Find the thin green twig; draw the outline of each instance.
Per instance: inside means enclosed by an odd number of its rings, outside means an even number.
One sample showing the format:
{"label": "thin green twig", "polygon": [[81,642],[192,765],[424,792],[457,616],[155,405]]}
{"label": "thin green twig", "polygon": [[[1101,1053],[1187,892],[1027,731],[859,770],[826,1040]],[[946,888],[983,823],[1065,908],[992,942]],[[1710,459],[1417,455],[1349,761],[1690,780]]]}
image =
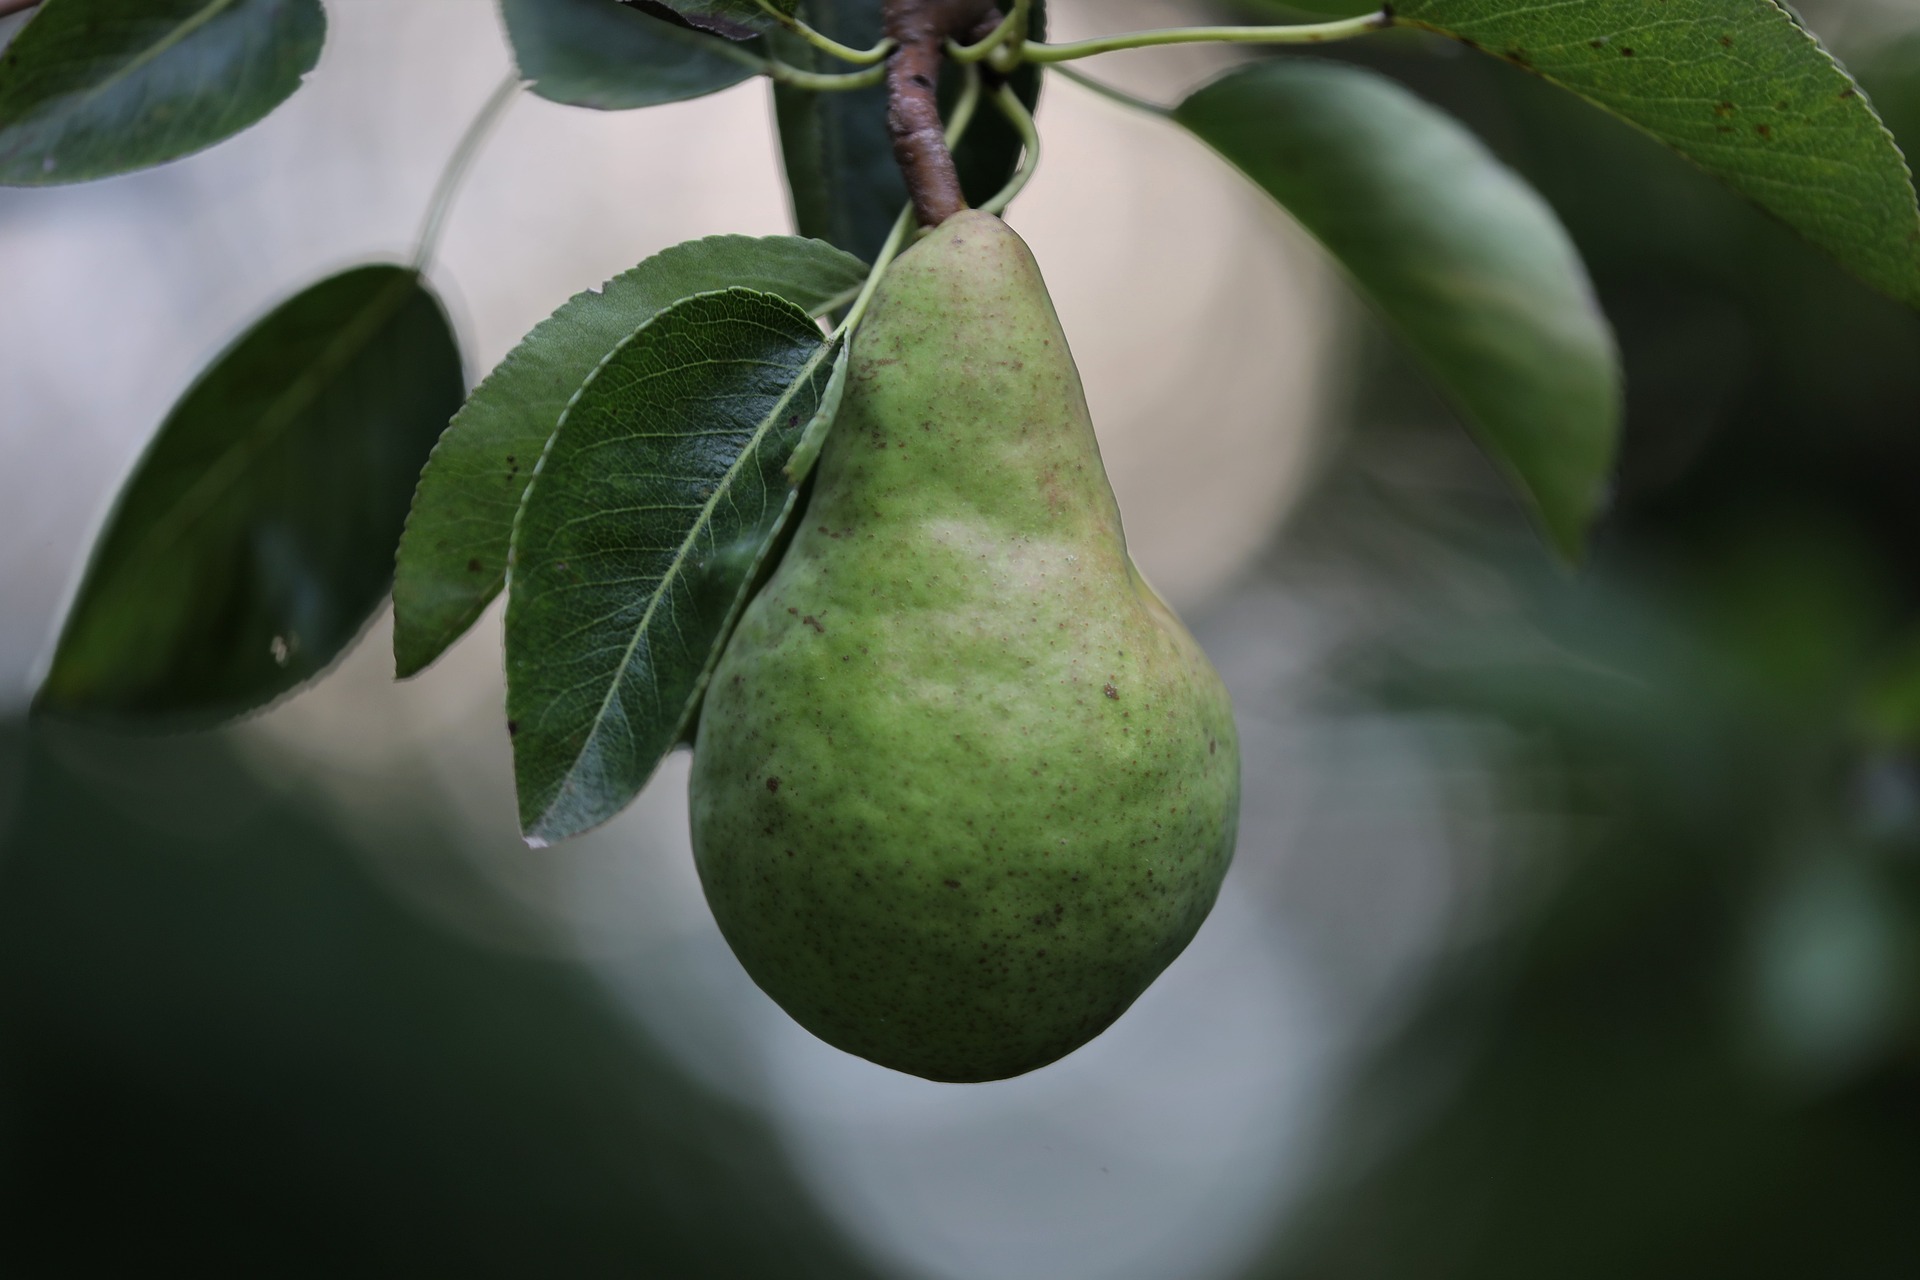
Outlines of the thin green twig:
{"label": "thin green twig", "polygon": [[1016,58],[1021,58],[1031,30],[1031,10],[1032,0],[1014,0],[1013,9],[1016,25],[1013,33],[1007,43],[1007,52]]}
{"label": "thin green twig", "polygon": [[781,60],[762,57],[728,40],[716,38],[706,43],[710,52],[770,77],[775,82],[813,91],[834,91],[858,89],[878,83],[885,78],[885,61],[854,73],[821,73],[793,66]]}
{"label": "thin green twig", "polygon": [[777,60],[769,60],[764,63],[764,70],[775,82],[796,88],[819,92],[829,92],[855,90],[879,84],[886,78],[887,68],[883,62],[854,73],[822,73],[805,70]]}
{"label": "thin green twig", "polygon": [[915,221],[913,209],[910,204],[902,210],[875,260],[866,281],[845,317],[835,331],[833,336],[842,336],[852,333],[863,319],[883,275],[902,248]]}
{"label": "thin green twig", "polygon": [[1021,0],[989,34],[973,45],[962,45],[950,38],[946,43],[946,51],[949,58],[956,62],[963,64],[981,61],[1005,44],[1020,30],[1025,18],[1025,0]]}
{"label": "thin green twig", "polygon": [[1021,138],[1022,154],[1018,167],[1006,186],[979,207],[986,212],[997,214],[1002,213],[1030,180],[1040,161],[1040,139],[1032,114],[1009,85],[1001,84],[994,93],[995,105],[1013,126]]}
{"label": "thin green twig", "polygon": [[1134,95],[1096,79],[1066,64],[1051,64],[1045,69],[1051,74],[1057,74],[1109,100],[1126,107],[1163,118],[1171,118],[1172,109],[1155,102]]}
{"label": "thin green twig", "polygon": [[479,110],[460,139],[437,181],[419,232],[412,267],[417,274],[425,271],[435,250],[454,195],[489,134],[518,93],[522,83],[517,71],[509,74],[494,91]]}
{"label": "thin green twig", "polygon": [[797,17],[783,12],[768,0],[755,0],[759,8],[793,34],[828,55],[853,65],[865,66],[884,61],[896,47],[894,41],[886,39],[869,49],[858,50],[834,40]]}
{"label": "thin green twig", "polygon": [[957,146],[969,127],[976,112],[982,95],[983,81],[977,68],[968,66],[965,70],[965,78],[961,95],[950,116],[945,129],[945,140],[950,150]]}
{"label": "thin green twig", "polygon": [[1369,15],[1324,23],[1283,26],[1195,27],[1143,31],[1056,45],[1030,42],[1024,46],[1023,61],[1042,63],[1055,63],[1116,51],[1187,43],[1216,42],[1260,44],[1310,44],[1349,39],[1391,27],[1395,23],[1390,11],[1384,10]]}

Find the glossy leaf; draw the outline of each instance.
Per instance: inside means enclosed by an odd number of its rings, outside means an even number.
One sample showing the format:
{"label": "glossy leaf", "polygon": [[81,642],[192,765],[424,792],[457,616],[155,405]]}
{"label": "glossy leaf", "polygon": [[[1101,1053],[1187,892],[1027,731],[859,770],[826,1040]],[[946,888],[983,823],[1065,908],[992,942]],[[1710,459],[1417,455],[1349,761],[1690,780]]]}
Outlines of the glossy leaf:
{"label": "glossy leaf", "polygon": [[613,351],[581,388],[548,446],[515,526],[507,619],[508,706],[523,831],[536,846],[565,838],[607,821],[631,800],[681,736],[763,553],[797,496],[781,469],[825,399],[839,341],[828,342],[804,310],[774,295],[736,288],[687,299],[666,310]]}
{"label": "glossy leaf", "polygon": [[[877,254],[907,198],[886,125],[886,95],[883,86],[854,92],[818,93],[776,84],[774,97],[786,174],[798,229],[871,261]],[[990,105],[984,103],[955,156],[968,200],[977,204],[994,195],[1013,173],[1021,150],[1018,135]],[[801,13],[815,28],[853,47],[868,48],[882,39],[881,0],[807,0]],[[795,37],[782,33],[768,39],[781,58],[795,65],[825,71],[847,69]],[[1029,65],[1016,72],[1011,81],[1022,100],[1032,108],[1039,94],[1040,70]],[[961,78],[950,65],[941,78],[942,103],[957,99]],[[1038,40],[1045,32],[1045,5],[1034,0],[1032,35]]]}
{"label": "glossy leaf", "polygon": [[459,352],[443,311],[412,271],[390,265],[355,269],[310,287],[258,322],[212,364],[175,407],[123,490],[70,611],[38,705],[97,718],[206,721],[256,708],[322,671],[354,640],[385,595],[414,477],[463,390]]}
{"label": "glossy leaf", "polygon": [[[642,9],[655,8],[670,12],[689,25],[735,39],[782,29],[779,19],[753,0],[624,0]],[[798,0],[770,0],[772,7],[788,17],[794,17]]]}
{"label": "glossy leaf", "polygon": [[533,469],[570,399],[610,350],[678,299],[737,285],[777,295],[816,315],[844,304],[864,281],[865,264],[820,242],[791,237],[715,236],[674,246],[605,284],[602,291],[579,293],[526,336],[475,390],[447,428],[423,473],[400,546],[394,587],[396,667],[401,678],[421,671],[469,628],[503,585],[513,523]]}
{"label": "glossy leaf", "polygon": [[319,0],[46,0],[0,58],[0,184],[34,186],[86,181],[155,165],[204,149],[258,122],[292,94],[315,64],[324,40],[325,21]]}
{"label": "glossy leaf", "polygon": [[1920,305],[1920,217],[1910,173],[1897,145],[1853,80],[1777,0],[1592,0],[1577,4],[1515,5],[1506,0],[1409,0],[1395,9],[1398,22],[1434,30],[1495,54],[1563,86],[1665,142],[1809,238],[1863,280],[1911,304]]}
{"label": "glossy leaf", "polygon": [[1603,497],[1621,414],[1620,375],[1612,335],[1592,296],[1587,274],[1564,230],[1546,203],[1458,123],[1379,75],[1335,63],[1283,58],[1243,67],[1200,89],[1177,108],[1174,117],[1250,176],[1321,240],[1459,407],[1482,444],[1519,485],[1558,551],[1573,558]]}
{"label": "glossy leaf", "polygon": [[698,97],[732,86],[757,73],[751,57],[727,41],[608,0],[501,0],[501,7],[518,68],[536,94],[561,104],[609,110],[640,108]]}

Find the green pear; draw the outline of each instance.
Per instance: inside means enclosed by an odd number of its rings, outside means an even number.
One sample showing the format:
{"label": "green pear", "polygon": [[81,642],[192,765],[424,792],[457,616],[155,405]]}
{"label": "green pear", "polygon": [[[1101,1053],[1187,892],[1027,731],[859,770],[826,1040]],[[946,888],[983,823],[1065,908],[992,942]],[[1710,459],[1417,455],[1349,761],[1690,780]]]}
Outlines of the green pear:
{"label": "green pear", "polygon": [[887,1066],[940,1081],[984,1081],[1024,1073],[1069,1053],[1111,1024],[1190,941],[1213,903],[1234,849],[1239,797],[1238,745],[1227,693],[1199,646],[1131,564],[1076,367],[1028,247],[996,216],[970,211],[951,218],[896,260],[853,345],[844,404],[819,460],[815,492],[783,561],[745,612],[712,677],[698,729],[689,794],[697,870],[719,926],[749,975],[793,1017],[828,1043]]}

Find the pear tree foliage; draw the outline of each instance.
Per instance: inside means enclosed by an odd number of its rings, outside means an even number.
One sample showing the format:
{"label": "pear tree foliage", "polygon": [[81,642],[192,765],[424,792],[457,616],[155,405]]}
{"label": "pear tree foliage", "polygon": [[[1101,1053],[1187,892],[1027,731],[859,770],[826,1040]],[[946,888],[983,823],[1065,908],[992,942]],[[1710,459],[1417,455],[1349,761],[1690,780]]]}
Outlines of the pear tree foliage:
{"label": "pear tree foliage", "polygon": [[[500,0],[471,19],[502,23],[518,66],[450,163],[417,255],[316,279],[252,322],[190,383],[126,483],[78,580],[36,706],[125,728],[218,722],[264,705],[323,675],[391,597],[400,673],[422,673],[505,591],[510,733],[527,836],[561,840],[617,814],[672,749],[695,738],[710,682],[746,605],[788,554],[822,442],[831,442],[873,293],[916,237],[969,205],[999,214],[1015,201],[1041,152],[1032,110],[1046,80],[1065,77],[1170,120],[1243,174],[1313,235],[1449,401],[1540,528],[1546,553],[1572,565],[1604,512],[1623,406],[1617,348],[1579,257],[1550,206],[1463,125],[1348,51],[1451,41],[1556,84],[1671,148],[1822,248],[1839,268],[1908,305],[1920,305],[1920,214],[1908,165],[1858,84],[1780,0],[1577,0],[1542,7],[1491,0],[1421,0],[1307,24],[1177,28],[1049,44],[1040,0]],[[433,230],[497,112],[523,91],[580,109],[626,110],[700,97],[755,79],[770,86],[798,234],[710,238],[663,250],[604,286],[588,279],[492,371],[467,370],[435,285]],[[90,181],[182,159],[255,125],[324,69],[324,0],[40,0],[0,54],[0,184],[29,187]],[[1131,100],[1082,70],[1110,51],[1201,40],[1233,44],[1242,62],[1172,105]]]}

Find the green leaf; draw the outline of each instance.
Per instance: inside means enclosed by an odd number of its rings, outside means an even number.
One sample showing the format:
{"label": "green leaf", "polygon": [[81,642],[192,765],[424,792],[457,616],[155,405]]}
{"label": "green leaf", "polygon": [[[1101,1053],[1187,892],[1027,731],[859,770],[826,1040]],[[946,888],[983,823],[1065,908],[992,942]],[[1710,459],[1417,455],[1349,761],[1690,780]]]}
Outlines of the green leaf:
{"label": "green leaf", "polygon": [[[753,0],[625,0],[641,8],[654,7],[669,10],[691,25],[733,38],[784,29],[779,20]],[[770,0],[771,6],[791,19],[797,12],[797,0]]]}
{"label": "green leaf", "polygon": [[322,671],[357,636],[386,593],[412,482],[447,417],[459,405],[463,383],[458,349],[441,306],[410,269],[372,265],[329,278],[293,297],[256,324],[211,365],[174,408],[128,482],[94,552],[37,701],[45,709],[107,719],[212,720],[258,707]]}
{"label": "green leaf", "polygon": [[1616,349],[1577,252],[1548,205],[1462,126],[1381,76],[1339,64],[1286,58],[1242,67],[1200,89],[1178,107],[1174,117],[1250,176],[1321,240],[1461,409],[1481,443],[1517,482],[1558,551],[1573,559],[1600,504],[1618,433],[1622,401]]}
{"label": "green leaf", "polygon": [[[886,94],[883,86],[859,91],[818,93],[776,84],[774,94],[784,164],[797,225],[802,234],[818,237],[870,261],[877,255],[908,197],[886,126]],[[1013,173],[1021,150],[1018,135],[989,104],[983,104],[955,156],[965,194],[976,205],[994,195]],[[802,14],[812,26],[841,42],[861,49],[882,39],[881,0],[806,0]],[[779,57],[797,66],[825,71],[846,69],[796,37],[782,33],[768,38]],[[1038,67],[1028,66],[1017,70],[1010,82],[1030,109],[1037,100],[1041,79]],[[956,99],[961,82],[959,73],[949,65],[941,77],[942,103]],[[1033,38],[1045,36],[1045,5],[1037,0],[1033,7]]]}
{"label": "green leaf", "polygon": [[640,108],[699,97],[732,86],[756,74],[753,56],[724,40],[626,7],[614,0],[501,0],[502,11],[519,70],[538,95],[562,104],[609,110]]}
{"label": "green leaf", "polygon": [[820,242],[788,237],[715,236],[672,247],[607,283],[600,292],[579,293],[525,337],[474,391],[443,434],[422,476],[400,546],[394,588],[396,666],[403,679],[425,668],[469,628],[503,585],[513,524],[532,472],[570,399],[613,347],[677,300],[735,285],[781,296],[814,315],[843,305],[864,281],[865,264]]}
{"label": "green leaf", "polygon": [[324,40],[325,21],[319,0],[47,0],[0,57],[0,184],[28,186],[81,182],[152,166],[204,149],[258,122],[292,94],[315,64]]}
{"label": "green leaf", "polygon": [[1410,0],[1396,7],[1396,21],[1445,34],[1520,65],[1606,109],[1671,146],[1803,234],[1863,280],[1909,304],[1920,305],[1920,215],[1908,166],[1891,136],[1853,80],[1788,10],[1774,0],[1599,0],[1549,5],[1517,5],[1508,0]]}
{"label": "green leaf", "polygon": [[581,388],[550,442],[515,525],[506,627],[509,730],[513,738],[522,827],[530,843],[542,845],[580,833],[614,816],[641,788],[681,735],[764,552],[796,498],[781,469],[823,403],[840,342],[826,341],[806,311],[775,295],[733,288],[686,299],[663,312],[612,352]]}

